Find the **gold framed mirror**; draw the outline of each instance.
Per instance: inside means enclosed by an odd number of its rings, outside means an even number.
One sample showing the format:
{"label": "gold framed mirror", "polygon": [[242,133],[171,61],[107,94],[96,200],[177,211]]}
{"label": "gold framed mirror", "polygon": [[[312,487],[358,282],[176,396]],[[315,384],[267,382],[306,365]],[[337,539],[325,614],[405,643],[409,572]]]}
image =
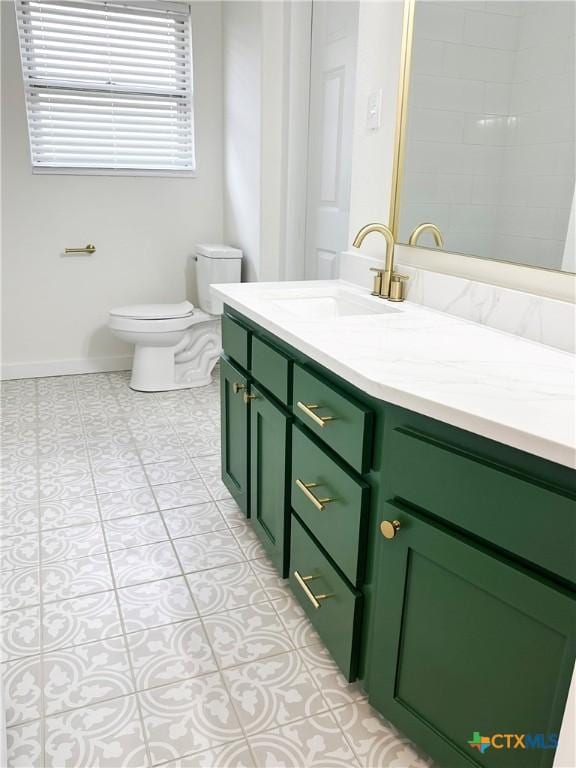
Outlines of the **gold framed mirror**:
{"label": "gold framed mirror", "polygon": [[425,261],[426,252],[439,246],[433,230],[424,230],[417,245],[409,239],[416,226],[428,221],[438,226],[443,236],[443,254],[472,260],[506,266],[507,274],[514,274],[513,267],[524,267],[558,274],[549,278],[573,286],[576,271],[574,237],[574,79],[575,61],[573,29],[575,4],[564,0],[510,0],[487,0],[484,4],[456,1],[405,0],[390,215],[390,225],[398,244],[421,251],[420,263]]}

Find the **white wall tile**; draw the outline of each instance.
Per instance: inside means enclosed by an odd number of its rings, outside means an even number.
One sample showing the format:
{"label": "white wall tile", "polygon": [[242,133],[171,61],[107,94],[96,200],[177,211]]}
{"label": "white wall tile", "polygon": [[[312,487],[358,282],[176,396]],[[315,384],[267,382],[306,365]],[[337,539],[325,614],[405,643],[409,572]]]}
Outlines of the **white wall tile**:
{"label": "white wall tile", "polygon": [[559,142],[555,147],[554,161],[553,165],[552,162],[548,164],[548,172],[554,172],[560,174],[573,173],[576,166],[575,142],[573,140],[568,142]]}
{"label": "white wall tile", "polygon": [[414,36],[416,40],[425,39],[450,42],[462,42],[465,18],[465,12],[458,2],[421,2],[416,5],[414,25]]}
{"label": "white wall tile", "polygon": [[499,204],[502,191],[502,185],[503,181],[501,177],[493,176],[476,176],[471,179],[472,185],[470,201],[477,205],[488,205],[495,206]]}
{"label": "white wall tile", "polygon": [[554,238],[556,231],[556,211],[551,208],[520,206],[500,206],[498,214],[498,232],[502,234],[540,238]]}
{"label": "white wall tile", "polygon": [[411,111],[408,127],[408,137],[418,141],[428,141],[454,144],[462,141],[464,125],[464,117],[463,113],[429,109],[421,109],[413,107]]}
{"label": "white wall tile", "polygon": [[412,232],[415,227],[424,222],[433,222],[440,228],[442,232],[448,231],[450,227],[451,206],[437,203],[423,203],[421,204],[409,204],[403,207],[401,221],[402,222],[401,231],[408,234]]}
{"label": "white wall tile", "polygon": [[519,24],[519,17],[500,14],[481,12],[467,11],[465,15],[463,42],[472,45],[501,49],[510,51],[515,50]]}
{"label": "white wall tile", "polygon": [[[558,157],[562,150],[562,145],[558,144],[546,144],[538,147],[538,151],[536,153],[531,146],[511,146],[506,149],[506,173],[513,176],[531,174],[537,175],[550,173],[550,169],[556,169],[558,164]],[[568,153],[568,147],[564,152]]]}
{"label": "white wall tile", "polygon": [[413,203],[427,202],[433,200],[445,201],[439,200],[437,174],[432,172],[428,173],[413,173],[405,171],[402,181],[402,189],[401,193],[403,198]]}
{"label": "white wall tile", "polygon": [[512,86],[507,83],[486,83],[484,86],[484,92],[483,111],[488,114],[509,115]]}
{"label": "white wall tile", "polygon": [[452,207],[451,230],[459,232],[469,232],[486,234],[490,234],[494,232],[496,224],[496,206],[490,205],[455,205]]}
{"label": "white wall tile", "polygon": [[540,100],[542,88],[535,88],[533,81],[527,80],[523,82],[516,82],[510,85],[510,113],[515,115],[528,114],[540,109]]}
{"label": "white wall tile", "polygon": [[472,202],[472,188],[473,176],[466,174],[454,174],[440,173],[437,177],[437,183],[436,198],[438,202],[449,203],[461,203]]}
{"label": "white wall tile", "polygon": [[543,82],[537,81],[536,87],[538,91],[538,100],[539,108],[543,110],[559,110],[567,108],[570,104],[574,105],[574,94],[576,90],[575,75],[575,70],[573,66],[569,71],[552,78],[548,78]]}
{"label": "white wall tile", "polygon": [[464,119],[464,142],[470,144],[479,144],[487,146],[505,146],[510,131],[509,126],[510,122],[508,117],[488,115],[482,114],[473,115],[466,115]]}
{"label": "white wall tile", "polygon": [[493,234],[473,232],[456,232],[450,231],[445,233],[445,250],[488,258],[493,258],[494,249],[493,242],[494,237]]}
{"label": "white wall tile", "polygon": [[514,66],[514,53],[510,51],[497,50],[465,45],[447,44],[444,59],[444,73],[448,76],[502,83],[507,83],[511,82]]}
{"label": "white wall tile", "polygon": [[518,0],[487,0],[484,6],[484,10],[489,13],[503,14],[513,16],[522,16],[525,14],[526,4],[521,2]]}
{"label": "white wall tile", "polygon": [[442,75],[444,71],[444,61],[445,45],[442,41],[425,40],[424,39],[416,41],[413,47],[412,62],[411,62],[413,74],[438,75]]}
{"label": "white wall tile", "polygon": [[479,112],[483,110],[485,97],[485,86],[482,81],[466,80],[447,77],[439,77],[427,75],[416,75],[412,78],[411,87],[411,102],[421,108],[430,108],[444,110],[467,112]]}

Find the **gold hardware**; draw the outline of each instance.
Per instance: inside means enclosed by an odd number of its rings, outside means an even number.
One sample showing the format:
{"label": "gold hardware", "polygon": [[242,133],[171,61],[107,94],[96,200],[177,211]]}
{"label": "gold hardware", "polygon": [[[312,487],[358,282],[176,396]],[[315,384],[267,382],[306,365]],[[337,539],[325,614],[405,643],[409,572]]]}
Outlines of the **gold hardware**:
{"label": "gold hardware", "polygon": [[306,596],[317,611],[321,606],[320,601],[333,596],[332,594],[325,594],[315,595],[309,587],[306,582],[310,581],[318,577],[310,576],[302,576],[297,569],[293,573],[294,577]]}
{"label": "gold hardware", "polygon": [[323,427],[329,422],[336,418],[333,416],[320,416],[313,412],[321,406],[314,404],[305,404],[299,400],[297,403],[297,407],[301,410],[315,422],[319,427]]}
{"label": "gold hardware", "polygon": [[319,511],[324,511],[325,505],[336,500],[335,498],[319,498],[309,489],[318,487],[319,483],[306,483],[299,479],[296,479],[295,483],[298,488],[303,492],[306,497]]}
{"label": "gold hardware", "polygon": [[374,282],[373,286],[372,295],[377,296],[382,296],[382,292],[383,276],[386,270],[379,268],[370,268],[370,271],[374,271],[376,273],[374,277]]}
{"label": "gold hardware", "polygon": [[402,275],[398,273],[393,273],[391,280],[389,299],[391,301],[400,302],[405,300],[405,282],[409,279],[408,276]]}
{"label": "gold hardware", "polygon": [[401,526],[400,522],[398,520],[394,520],[390,521],[386,520],[380,523],[380,529],[383,536],[387,539],[393,539],[396,535]]}
{"label": "gold hardware", "polygon": [[368,234],[376,232],[384,236],[386,243],[385,265],[383,269],[373,268],[371,269],[377,273],[374,283],[374,287],[373,294],[382,298],[388,298],[390,293],[390,286],[394,263],[394,237],[391,231],[386,225],[379,223],[372,223],[361,228],[356,235],[353,242],[353,247],[359,248]]}
{"label": "gold hardware", "polygon": [[249,392],[244,392],[243,398],[244,402],[247,406],[249,404],[251,400],[253,400],[257,399],[257,395],[251,394],[247,393]]}
{"label": "gold hardware", "polygon": [[389,222],[391,230],[396,239],[399,235],[400,196],[404,167],[409,91],[413,46],[415,6],[416,0],[404,0],[404,7],[402,41],[400,61],[400,73],[397,97],[397,106],[394,155],[391,190]]}
{"label": "gold hardware", "polygon": [[444,248],[444,241],[441,232],[437,226],[431,223],[422,223],[414,229],[409,238],[408,244],[416,247],[419,236],[429,230],[433,236],[437,248]]}
{"label": "gold hardware", "polygon": [[65,254],[78,253],[84,253],[93,254],[96,249],[93,244],[89,244],[84,247],[80,248],[65,248]]}
{"label": "gold hardware", "polygon": [[246,389],[246,386],[240,383],[236,382],[234,382],[233,386],[233,390],[234,394],[237,394],[242,391]]}

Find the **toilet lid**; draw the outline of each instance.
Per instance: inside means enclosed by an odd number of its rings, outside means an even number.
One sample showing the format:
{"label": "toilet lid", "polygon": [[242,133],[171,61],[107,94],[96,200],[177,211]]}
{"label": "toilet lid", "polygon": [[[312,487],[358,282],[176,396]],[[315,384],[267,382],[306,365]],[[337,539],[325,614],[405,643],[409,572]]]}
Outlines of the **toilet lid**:
{"label": "toilet lid", "polygon": [[116,308],[110,311],[110,315],[129,318],[140,319],[168,319],[185,317],[192,314],[194,309],[193,305],[188,301],[184,301],[180,303],[170,304],[145,304],[128,306]]}

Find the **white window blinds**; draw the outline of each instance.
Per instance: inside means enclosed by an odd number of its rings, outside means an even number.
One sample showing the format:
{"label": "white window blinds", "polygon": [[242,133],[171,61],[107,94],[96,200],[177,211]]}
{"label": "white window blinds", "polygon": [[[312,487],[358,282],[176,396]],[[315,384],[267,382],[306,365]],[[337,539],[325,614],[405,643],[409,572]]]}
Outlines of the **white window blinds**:
{"label": "white window blinds", "polygon": [[155,2],[118,2],[62,0],[16,0],[18,23],[33,167],[41,169],[100,169],[120,173],[155,171],[192,172],[194,167],[190,9],[187,3]]}

